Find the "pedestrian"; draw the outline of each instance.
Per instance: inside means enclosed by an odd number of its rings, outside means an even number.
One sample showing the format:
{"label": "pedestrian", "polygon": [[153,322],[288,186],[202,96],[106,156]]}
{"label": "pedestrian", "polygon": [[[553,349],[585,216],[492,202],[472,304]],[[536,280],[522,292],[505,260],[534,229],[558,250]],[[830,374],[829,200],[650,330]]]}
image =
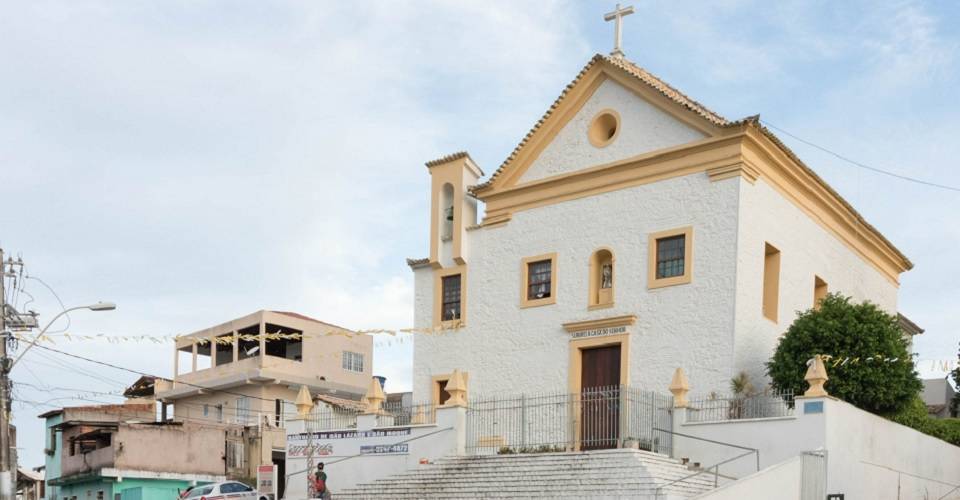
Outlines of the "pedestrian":
{"label": "pedestrian", "polygon": [[326,485],[327,479],[327,475],[324,471],[324,463],[320,462],[317,466],[317,469],[313,477],[313,483],[315,495],[315,498],[319,498],[323,500],[331,500],[331,495]]}

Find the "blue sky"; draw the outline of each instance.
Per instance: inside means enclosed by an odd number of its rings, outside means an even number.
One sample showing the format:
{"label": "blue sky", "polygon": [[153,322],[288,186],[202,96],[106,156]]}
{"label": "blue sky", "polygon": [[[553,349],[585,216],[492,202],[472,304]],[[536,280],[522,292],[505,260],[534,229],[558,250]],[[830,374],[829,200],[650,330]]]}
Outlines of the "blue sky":
{"label": "blue sky", "polygon": [[[0,159],[5,202],[0,213],[0,245],[26,259],[29,272],[50,284],[68,306],[109,299],[120,304],[117,312],[73,314],[71,332],[158,335],[186,333],[263,308],[294,310],[353,328],[406,327],[412,322],[412,278],[402,259],[426,255],[429,176],[422,162],[464,148],[491,173],[592,55],[612,48],[612,26],[601,21],[612,2],[486,1],[453,2],[4,2],[0,26]],[[636,3],[637,13],[624,20],[624,49],[628,57],[731,120],[758,113],[772,124],[866,164],[960,187],[958,103],[960,4],[953,2],[651,2]],[[867,172],[785,137],[787,143],[916,263],[916,268],[902,277],[900,309],[927,330],[915,345],[923,360],[956,360],[958,338],[960,194],[912,184]],[[52,354],[34,350],[14,373],[19,401],[14,407],[24,465],[42,463],[42,432],[36,415],[54,405],[83,404],[64,388],[111,392],[133,381],[131,375],[69,361],[84,371],[67,373]],[[166,376],[173,370],[171,346],[61,343],[59,348]],[[383,339],[375,369],[388,377],[388,390],[408,388],[410,343]],[[39,282],[29,281],[30,306],[50,318],[59,308]]]}

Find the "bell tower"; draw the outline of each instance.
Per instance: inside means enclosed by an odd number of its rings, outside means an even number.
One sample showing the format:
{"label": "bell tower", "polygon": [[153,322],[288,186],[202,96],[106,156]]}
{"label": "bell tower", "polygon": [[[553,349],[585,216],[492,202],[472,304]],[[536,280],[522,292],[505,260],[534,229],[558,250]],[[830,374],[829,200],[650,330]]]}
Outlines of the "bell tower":
{"label": "bell tower", "polygon": [[466,152],[458,152],[426,163],[432,179],[431,188],[430,265],[436,269],[467,264],[467,247],[464,243],[467,228],[477,223],[477,199],[467,192],[469,186],[476,184],[484,174]]}

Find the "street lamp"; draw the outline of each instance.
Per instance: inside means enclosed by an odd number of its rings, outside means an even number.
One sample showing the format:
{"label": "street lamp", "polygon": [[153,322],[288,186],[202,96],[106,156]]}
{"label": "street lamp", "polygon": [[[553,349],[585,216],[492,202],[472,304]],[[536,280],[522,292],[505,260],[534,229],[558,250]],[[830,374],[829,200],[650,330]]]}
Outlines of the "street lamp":
{"label": "street lamp", "polygon": [[116,310],[116,306],[113,302],[100,302],[90,305],[78,306],[65,309],[51,319],[48,323],[30,342],[26,347],[4,370],[8,373],[13,367],[37,342],[46,332],[54,322],[62,316],[72,311],[83,309],[88,309],[95,312]]}

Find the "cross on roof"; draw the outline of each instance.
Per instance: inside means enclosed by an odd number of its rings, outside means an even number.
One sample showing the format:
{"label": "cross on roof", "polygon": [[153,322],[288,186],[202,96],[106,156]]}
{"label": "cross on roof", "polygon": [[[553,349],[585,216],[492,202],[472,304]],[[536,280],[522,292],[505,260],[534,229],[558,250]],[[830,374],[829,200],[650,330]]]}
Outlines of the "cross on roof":
{"label": "cross on roof", "polygon": [[622,58],[624,54],[621,48],[622,28],[622,18],[627,15],[633,14],[634,10],[633,6],[627,6],[622,9],[618,2],[614,11],[604,15],[604,20],[608,22],[612,20],[615,21],[615,35],[614,48],[610,55],[616,58]]}

